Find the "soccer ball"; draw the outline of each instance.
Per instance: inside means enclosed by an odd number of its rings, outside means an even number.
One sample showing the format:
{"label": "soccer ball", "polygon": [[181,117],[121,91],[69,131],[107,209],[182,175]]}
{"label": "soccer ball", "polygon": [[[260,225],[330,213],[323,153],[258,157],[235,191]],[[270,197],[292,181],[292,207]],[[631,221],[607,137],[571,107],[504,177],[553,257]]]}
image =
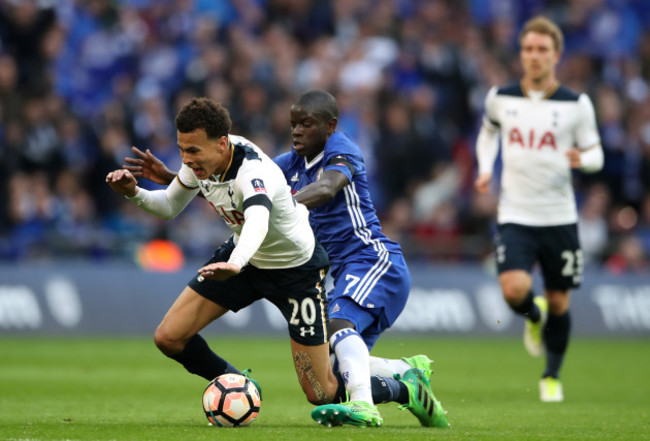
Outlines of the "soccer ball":
{"label": "soccer ball", "polygon": [[224,427],[233,427],[250,425],[257,417],[260,409],[261,401],[259,392],[254,384],[245,376],[237,374],[224,374],[211,381],[206,388],[203,394],[203,407],[208,421],[214,425]]}

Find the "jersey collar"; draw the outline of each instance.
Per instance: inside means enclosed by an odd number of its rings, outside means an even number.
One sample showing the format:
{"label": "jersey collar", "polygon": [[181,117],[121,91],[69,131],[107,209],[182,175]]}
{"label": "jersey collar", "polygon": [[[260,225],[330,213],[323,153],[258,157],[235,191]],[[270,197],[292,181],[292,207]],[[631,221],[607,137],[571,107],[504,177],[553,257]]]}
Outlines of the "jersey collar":
{"label": "jersey collar", "polygon": [[228,164],[225,170],[220,176],[218,180],[220,181],[218,182],[224,182],[225,179],[228,174],[233,163],[234,155],[235,157],[234,150],[234,146],[230,140],[229,138],[228,140],[228,144],[230,151],[230,159]]}
{"label": "jersey collar", "polygon": [[[556,81],[553,85],[546,90],[542,98],[543,100],[547,99],[553,95],[557,90],[560,86],[560,85],[559,81]],[[525,87],[524,88],[523,80],[520,81],[520,86],[522,94],[527,98],[531,98],[528,94],[528,93]]]}
{"label": "jersey collar", "polygon": [[308,169],[312,168],[315,165],[322,160],[322,159],[324,155],[324,151],[320,153],[312,160],[308,162],[306,158],[304,158],[305,164],[305,168]]}

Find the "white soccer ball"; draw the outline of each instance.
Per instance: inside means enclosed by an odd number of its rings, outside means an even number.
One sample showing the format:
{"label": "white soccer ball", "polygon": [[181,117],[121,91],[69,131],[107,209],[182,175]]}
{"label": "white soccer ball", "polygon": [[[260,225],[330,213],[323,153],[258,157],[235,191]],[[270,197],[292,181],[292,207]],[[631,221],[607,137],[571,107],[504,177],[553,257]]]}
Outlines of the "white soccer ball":
{"label": "white soccer ball", "polygon": [[203,394],[203,406],[206,417],[211,424],[222,427],[234,427],[250,425],[257,417],[260,410],[261,400],[259,392],[253,383],[243,375],[235,374],[224,374],[211,381],[206,388]]}

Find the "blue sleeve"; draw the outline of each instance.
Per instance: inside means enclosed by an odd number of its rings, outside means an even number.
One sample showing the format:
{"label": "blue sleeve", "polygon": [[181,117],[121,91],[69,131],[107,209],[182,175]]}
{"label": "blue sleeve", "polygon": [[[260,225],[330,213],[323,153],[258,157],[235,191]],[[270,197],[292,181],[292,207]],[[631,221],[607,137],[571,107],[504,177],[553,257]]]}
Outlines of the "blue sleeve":
{"label": "blue sleeve", "polygon": [[286,176],[288,175],[290,168],[291,151],[278,156],[273,159],[276,164],[277,164],[284,174]]}
{"label": "blue sleeve", "polygon": [[328,140],[325,148],[323,162],[323,171],[330,170],[336,170],[344,174],[347,178],[352,183],[354,174],[363,169],[362,165],[363,161],[360,150],[356,144],[347,136],[339,132],[335,132]]}

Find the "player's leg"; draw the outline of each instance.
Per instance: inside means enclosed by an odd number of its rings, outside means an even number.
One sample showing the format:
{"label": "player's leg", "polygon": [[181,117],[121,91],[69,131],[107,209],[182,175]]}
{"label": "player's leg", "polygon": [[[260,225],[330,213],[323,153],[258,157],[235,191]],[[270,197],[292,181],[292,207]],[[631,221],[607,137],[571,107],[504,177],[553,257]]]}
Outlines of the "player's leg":
{"label": "player's leg", "polygon": [[533,300],[531,271],[537,259],[537,246],[533,228],[515,224],[503,224],[498,227],[499,231],[495,240],[496,244],[496,260],[499,277],[499,281],[504,299],[514,312],[535,320],[537,312]]}
{"label": "player's leg", "polygon": [[219,375],[226,372],[239,372],[233,366],[210,350],[206,342],[198,333],[205,326],[224,314],[228,310],[197,293],[193,288],[186,287],[173,304],[156,330],[154,337],[155,344],[164,354],[180,363],[190,372],[210,380]]}
{"label": "player's leg", "polygon": [[[362,394],[352,394],[360,384],[367,383],[353,375],[361,375],[364,366],[354,356],[365,349],[367,344],[372,347],[379,336],[382,326],[378,325],[380,313],[363,308],[347,297],[337,298],[335,314],[338,318],[330,319],[330,329],[332,333],[331,343],[336,355],[334,359],[337,366],[336,370],[337,378],[346,378],[346,387],[349,393],[349,400],[343,403],[318,406],[312,413],[312,418],[323,425],[336,425],[349,424],[363,426],[377,426],[382,420],[374,403],[382,403],[395,402],[401,405],[400,409],[407,409],[413,413],[423,426],[432,427],[447,427],[446,413],[433,393],[423,370],[411,368],[406,370],[403,375],[382,377],[373,375],[369,382],[371,396],[369,399]],[[365,329],[362,336],[355,332],[357,328]],[[342,339],[337,341],[337,335]]]}
{"label": "player's leg", "polygon": [[[355,324],[344,318],[330,318],[329,327],[331,335],[329,341],[332,351],[335,355],[338,370],[345,381],[346,389],[349,395],[349,401],[358,401],[367,403],[372,406],[374,405],[371,389],[369,362],[369,350],[364,341],[357,331]],[[341,298],[338,303],[339,308],[355,311],[357,315],[367,313],[354,302],[346,298]]]}
{"label": "player's leg", "polygon": [[[422,426],[445,428],[449,426],[445,411],[431,389],[429,381],[424,375],[423,370],[413,368],[405,372],[403,376],[397,375],[393,378],[375,376],[371,377],[372,396],[375,403],[397,402],[400,410],[409,410],[419,421]],[[312,412],[312,418],[320,424],[330,426],[340,426],[346,424],[368,427],[379,427],[383,421],[376,407],[361,401],[353,401],[337,402],[345,397],[340,393],[345,391],[342,378],[338,372],[336,375],[339,380],[339,387],[335,403],[318,406]]]}
{"label": "player's leg", "polygon": [[[190,372],[211,380],[224,373],[242,373],[236,368],[213,352],[198,332],[211,322],[217,319],[230,310],[235,311],[247,306],[257,298],[251,291],[245,279],[255,271],[248,271],[224,281],[218,281],[206,279],[199,275],[194,276],[166,314],[154,335],[154,340],[158,348],[166,355],[182,364]],[[218,249],[208,263],[227,260],[234,247],[232,240],[228,240]]]}
{"label": "player's leg", "polygon": [[[390,327],[404,308],[410,288],[410,275],[403,256],[399,254],[387,254],[374,259],[365,257],[345,264],[339,272],[333,288],[328,294],[330,301],[330,344],[335,355],[336,373],[345,379],[349,401],[340,405],[323,406],[316,409],[312,415],[320,424],[363,424],[363,419],[356,414],[368,413],[368,421],[377,416],[374,403],[397,402],[412,411],[420,420],[423,425],[433,426],[430,414],[422,419],[421,400],[433,403],[435,399],[428,383],[420,388],[410,387],[415,379],[411,378],[404,381],[394,379],[393,375],[404,376],[416,366],[427,378],[430,374],[430,360],[423,355],[401,360],[390,360],[370,357],[368,353],[384,330]],[[369,383],[364,376],[370,373],[371,361],[384,375],[372,375]],[[444,412],[436,400],[440,411],[444,416]],[[423,393],[424,387],[429,392]]]}
{"label": "player's leg", "polygon": [[545,285],[545,296],[548,303],[548,321],[543,330],[543,336],[546,352],[546,363],[540,384],[540,399],[550,402],[563,400],[562,386],[559,380],[560,372],[569,343],[571,322],[570,311],[570,289],[579,288],[582,279],[583,263],[576,224],[558,226],[549,227],[544,230],[544,246],[541,253],[540,259]]}
{"label": "player's leg", "polygon": [[545,366],[540,383],[540,399],[545,402],[556,402],[563,401],[563,389],[560,380],[560,371],[563,364],[566,351],[569,343],[571,323],[569,309],[569,300],[570,296],[569,291],[546,290],[545,295],[548,302],[548,319],[546,325],[543,330],[543,339],[546,352],[546,361]]}
{"label": "player's leg", "polygon": [[291,342],[292,354],[298,380],[305,395],[310,403],[317,405],[319,404],[330,403],[335,399],[339,385],[337,379],[333,373],[330,362],[328,344],[324,343],[316,345],[308,345],[299,343],[292,338]]}
{"label": "player's leg", "polygon": [[546,368],[543,375],[545,377],[549,376],[555,378],[559,378],[559,373],[569,341],[570,329],[571,324],[569,311],[570,295],[568,290],[561,291],[557,290],[546,290],[545,295],[548,302],[548,319],[547,324],[543,331],[544,340],[547,353],[547,359]]}
{"label": "player's leg", "polygon": [[327,300],[323,288],[325,276],[329,263],[325,250],[317,243],[311,259],[301,266],[289,269],[267,270],[257,270],[259,276],[252,281],[256,290],[264,292],[264,296],[276,306],[286,319],[291,340],[292,354],[298,380],[309,402],[313,404],[330,403],[336,398],[338,387],[338,382],[332,371],[329,354],[327,322]]}
{"label": "player's leg", "polygon": [[396,374],[402,376],[410,369],[421,369],[424,373],[425,378],[429,378],[432,373],[431,365],[433,362],[426,354],[419,354],[409,357],[402,357],[399,359],[391,359],[370,355],[369,360],[370,374],[382,377],[391,377]]}
{"label": "player's leg", "polygon": [[536,296],[532,289],[532,278],[529,272],[521,270],[508,270],[500,274],[499,279],[504,298],[512,310],[526,319],[523,337],[525,347],[531,356],[537,357],[541,356],[543,348],[542,339],[542,331],[546,323],[547,313],[547,307],[545,298],[541,296]]}
{"label": "player's leg", "polygon": [[[377,256],[360,256],[353,261],[346,262],[339,270],[333,288],[327,293],[330,304],[330,341],[339,361],[342,374],[348,366],[359,371],[358,378],[365,378],[366,371],[372,375],[391,377],[395,374],[402,374],[413,367],[424,368],[416,363],[423,361],[423,356],[408,360],[415,364],[411,365],[405,360],[393,360],[371,356],[362,347],[363,343],[370,350],[382,332],[392,326],[406,304],[410,289],[410,274],[402,254],[384,253]],[[356,331],[352,337],[346,337],[347,345],[342,342],[337,351],[334,345],[338,341],[335,334],[345,328]],[[353,380],[348,386],[351,397],[355,394],[353,390],[356,385]],[[346,350],[345,347],[354,345],[358,350]],[[342,353],[346,356],[345,360],[341,359]],[[431,373],[428,364],[425,368]]]}
{"label": "player's leg", "polygon": [[532,289],[532,281],[531,270],[537,259],[539,247],[536,228],[513,224],[501,224],[496,240],[496,256],[500,284],[504,299],[514,312],[526,318],[526,322],[524,330],[524,344],[529,353],[534,356],[540,356],[542,352],[542,340],[541,331],[545,323],[546,311],[544,297],[535,295]]}
{"label": "player's leg", "polygon": [[[374,330],[364,330],[363,335],[364,340],[369,348],[373,346],[380,333],[392,325],[405,306],[410,290],[410,273],[402,254],[391,254],[390,259],[391,265],[375,286],[368,302],[391,312],[380,320],[379,327]],[[374,356],[371,354],[369,358],[370,375],[375,375],[392,378],[395,374],[402,376],[409,370],[414,368],[423,370],[427,380],[431,375],[431,366],[432,360],[427,356],[422,354],[396,359],[391,359]],[[373,341],[369,342],[372,337]]]}

